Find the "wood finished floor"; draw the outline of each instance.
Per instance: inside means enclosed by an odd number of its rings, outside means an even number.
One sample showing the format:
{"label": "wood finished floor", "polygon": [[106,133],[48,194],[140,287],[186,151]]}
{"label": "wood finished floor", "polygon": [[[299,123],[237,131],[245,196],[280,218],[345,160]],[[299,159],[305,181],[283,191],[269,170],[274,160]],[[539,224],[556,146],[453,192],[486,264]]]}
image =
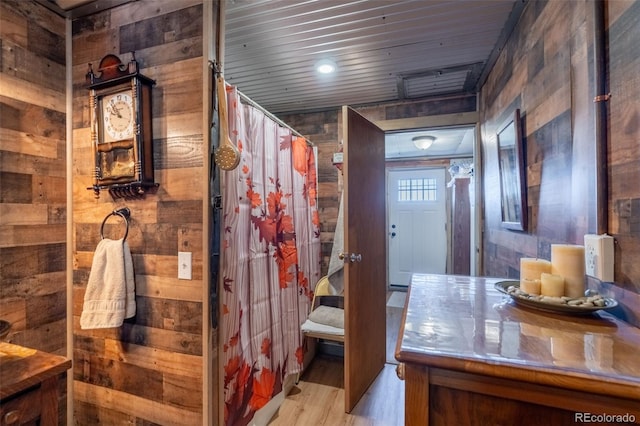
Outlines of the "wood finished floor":
{"label": "wood finished floor", "polygon": [[287,397],[269,424],[271,426],[328,426],[345,425],[368,426],[399,426],[404,424],[404,382],[398,379],[396,372],[397,361],[393,357],[403,308],[387,307],[387,362],[382,371],[350,414],[344,413],[344,398],[343,359],[326,356],[317,356]]}

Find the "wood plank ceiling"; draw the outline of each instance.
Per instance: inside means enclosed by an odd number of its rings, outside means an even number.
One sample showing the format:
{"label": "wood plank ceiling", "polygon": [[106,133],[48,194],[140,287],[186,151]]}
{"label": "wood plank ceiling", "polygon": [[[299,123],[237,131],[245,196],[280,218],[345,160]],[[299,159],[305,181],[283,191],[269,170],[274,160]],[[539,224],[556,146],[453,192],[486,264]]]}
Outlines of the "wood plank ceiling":
{"label": "wood plank ceiling", "polygon": [[[225,4],[225,54],[223,66],[225,78],[253,100],[273,113],[316,110],[344,105],[357,105],[397,100],[475,92],[518,16],[523,0],[304,0],[227,0]],[[330,75],[317,75],[313,66],[322,59],[331,59],[337,66],[337,72]]]}

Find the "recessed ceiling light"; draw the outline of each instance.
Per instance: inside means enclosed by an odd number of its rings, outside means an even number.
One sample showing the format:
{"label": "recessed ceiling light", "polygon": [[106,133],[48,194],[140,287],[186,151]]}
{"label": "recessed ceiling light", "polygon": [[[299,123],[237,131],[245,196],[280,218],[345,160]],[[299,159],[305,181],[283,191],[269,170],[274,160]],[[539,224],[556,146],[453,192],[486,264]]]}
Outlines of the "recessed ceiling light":
{"label": "recessed ceiling light", "polygon": [[316,71],[319,73],[324,74],[328,74],[332,73],[336,71],[337,67],[336,63],[329,59],[322,59],[315,64]]}

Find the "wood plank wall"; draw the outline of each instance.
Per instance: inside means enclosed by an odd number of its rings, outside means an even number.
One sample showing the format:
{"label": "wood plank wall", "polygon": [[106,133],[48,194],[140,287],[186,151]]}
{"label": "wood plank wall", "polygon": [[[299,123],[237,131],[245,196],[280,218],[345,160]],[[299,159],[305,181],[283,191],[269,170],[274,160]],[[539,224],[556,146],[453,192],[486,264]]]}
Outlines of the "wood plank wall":
{"label": "wood plank wall", "polygon": [[612,95],[609,110],[609,138],[608,142],[609,194],[608,217],[609,231],[616,239],[615,281],[619,287],[613,289],[620,299],[626,298],[625,307],[627,316],[640,328],[640,246],[640,150],[640,68],[640,2],[629,0],[607,2],[607,33],[608,41],[609,89]]}
{"label": "wood plank wall", "polygon": [[[321,223],[322,275],[327,273],[337,220],[342,183],[342,174],[332,163],[333,153],[339,151],[341,143],[341,110],[337,108],[318,112],[279,114],[279,118],[296,130],[306,136],[318,149],[318,207]],[[476,96],[467,96],[383,103],[381,104],[353,107],[361,114],[372,121],[389,120],[476,111]],[[390,165],[404,167],[441,166],[450,164],[448,160],[432,160],[425,159],[387,163]]]}
{"label": "wood plank wall", "polygon": [[64,19],[32,2],[11,1],[0,2],[0,42],[1,48],[0,105],[0,317],[13,322],[9,342],[61,355],[66,355],[66,176],[65,31]]}
{"label": "wood plank wall", "polygon": [[[74,415],[77,424],[203,424],[203,347],[207,343],[202,334],[203,319],[203,239],[202,230],[203,180],[207,177],[203,165],[203,5],[201,0],[140,0],[73,21],[73,207],[74,223],[73,236],[74,268],[73,272],[74,364]],[[90,139],[88,94],[84,79],[89,63],[96,65],[106,54],[116,54],[125,63],[129,60],[134,50],[142,73],[156,81],[153,91],[153,126],[155,177],[159,187],[156,194],[149,194],[142,200],[113,200],[105,191],[97,201],[90,190],[92,163]],[[100,226],[104,218],[113,210],[124,206],[131,209],[130,227],[127,240],[132,252],[135,271],[137,314],[118,329],[81,330],[78,323],[95,248],[100,238]],[[178,251],[193,252],[193,280],[177,280]],[[119,218],[111,218],[105,227],[105,237],[120,238],[125,230]]]}
{"label": "wood plank wall", "polygon": [[[0,277],[0,317],[13,323],[7,340],[13,343],[60,355],[66,355],[66,246],[66,138],[65,69],[65,23],[63,18],[34,3],[15,0],[3,0],[0,4]],[[60,407],[60,421],[66,417],[66,387],[63,379],[59,387]]]}
{"label": "wood plank wall", "polygon": [[[593,62],[593,21],[590,1],[568,1],[528,2],[517,28],[507,43],[480,94],[480,110],[484,168],[484,271],[487,276],[519,277],[519,257],[550,258],[550,245],[554,243],[583,244],[584,233],[595,233],[595,146]],[[637,184],[640,177],[638,138],[640,133],[638,98],[640,87],[637,67],[640,56],[639,2],[623,0],[608,3],[609,80],[613,96],[610,102],[609,143],[609,233],[616,238],[615,284],[601,287],[623,303],[618,314],[633,323],[640,324],[640,266],[637,261],[640,254],[640,230],[637,224],[640,190]],[[514,108],[520,108],[526,147],[527,201],[530,223],[526,232],[516,232],[503,229],[500,223],[500,206],[495,137],[496,128]]]}

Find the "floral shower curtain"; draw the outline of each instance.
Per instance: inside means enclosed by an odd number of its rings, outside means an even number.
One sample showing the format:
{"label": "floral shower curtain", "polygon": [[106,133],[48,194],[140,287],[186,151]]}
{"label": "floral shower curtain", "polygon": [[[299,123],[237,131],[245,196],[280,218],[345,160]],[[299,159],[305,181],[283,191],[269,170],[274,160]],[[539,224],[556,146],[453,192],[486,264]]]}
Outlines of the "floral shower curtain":
{"label": "floral shower curtain", "polygon": [[320,266],[319,220],[316,205],[316,170],[314,153],[303,138],[293,136],[290,130],[280,126],[258,109],[241,103],[239,94],[234,87],[227,87],[229,127],[230,137],[242,153],[240,164],[235,170],[222,173],[223,228],[221,273],[223,281],[221,323],[221,342],[223,346],[225,421],[226,425],[243,425],[249,422],[256,411],[283,390],[284,377],[301,372],[304,349],[300,328],[309,313],[313,287],[319,278]]}

